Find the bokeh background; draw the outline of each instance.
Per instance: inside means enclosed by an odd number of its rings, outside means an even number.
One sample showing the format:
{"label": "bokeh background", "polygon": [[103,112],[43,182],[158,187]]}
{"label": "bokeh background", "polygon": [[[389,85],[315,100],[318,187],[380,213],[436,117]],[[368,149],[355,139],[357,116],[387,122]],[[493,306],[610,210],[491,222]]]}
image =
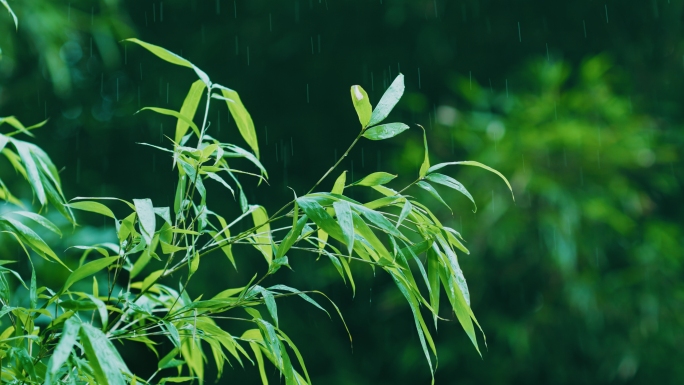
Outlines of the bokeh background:
{"label": "bokeh background", "polygon": [[[439,354],[437,384],[681,384],[684,380],[684,275],[682,181],[684,39],[681,34],[684,2],[680,0],[541,1],[537,0],[53,0],[10,1],[20,20],[16,31],[8,14],[0,12],[0,116],[15,115],[27,125],[50,118],[35,140],[61,169],[66,196],[115,196],[127,199],[149,197],[158,205],[170,205],[174,185],[170,158],[136,142],[166,145],[176,123],[170,118],[135,112],[144,105],[178,109],[195,74],[163,62],[122,38],[135,37],[165,47],[191,60],[218,82],[238,91],[256,123],[263,162],[270,172],[270,186],[247,183],[248,199],[273,211],[292,196],[288,186],[303,194],[357,135],[358,121],[349,99],[349,85],[361,84],[375,103],[398,72],[406,75],[407,93],[392,114],[392,120],[426,126],[432,161],[477,160],[498,169],[512,181],[516,201],[495,176],[477,169],[452,169],[448,172],[469,187],[479,206],[476,214],[465,198],[444,192],[455,213],[440,210],[444,222],[463,233],[471,253],[460,260],[471,290],[472,306],[488,339],[481,359],[456,322],[442,322],[436,336]],[[294,271],[281,271],[276,279],[298,288],[323,290],[342,308],[354,338],[353,349],[340,322],[293,298],[280,303],[281,326],[300,347],[315,384],[428,384],[430,377],[408,307],[391,280],[360,265],[354,268],[358,288],[355,297],[328,262],[294,254],[290,258]],[[423,155],[420,129],[380,143],[362,143],[342,165],[357,178],[374,171],[398,172],[404,181],[414,180]],[[189,293],[195,296],[244,285],[254,272],[266,270],[264,260],[248,248],[236,249],[238,273],[220,253],[202,266]],[[113,225],[85,213],[70,238],[50,240],[71,259],[79,256],[69,246],[113,239]],[[242,144],[226,109],[215,109],[210,118],[213,136]],[[154,370],[153,355],[142,346],[121,347],[130,367],[144,374]],[[257,370],[235,364],[218,383],[258,383]],[[30,206],[30,189],[2,162],[0,178]],[[229,216],[240,206],[223,190],[215,189],[212,203]],[[0,238],[1,259],[16,259],[27,268],[15,244],[5,237]],[[65,276],[45,263],[37,277],[56,286]]]}

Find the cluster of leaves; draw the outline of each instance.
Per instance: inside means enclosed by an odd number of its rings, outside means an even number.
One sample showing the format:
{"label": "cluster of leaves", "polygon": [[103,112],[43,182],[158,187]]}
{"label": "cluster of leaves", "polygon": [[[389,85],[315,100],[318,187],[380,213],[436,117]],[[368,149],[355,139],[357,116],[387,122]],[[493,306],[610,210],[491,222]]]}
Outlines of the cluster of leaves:
{"label": "cluster of leaves", "polygon": [[[431,333],[422,314],[426,308],[437,327],[442,287],[456,316],[479,353],[474,324],[479,326],[471,309],[467,284],[458,262],[457,251],[468,253],[458,232],[442,224],[428,207],[403,191],[417,185],[445,203],[430,182],[444,185],[473,198],[460,182],[436,171],[451,165],[478,166],[503,176],[498,172],[473,160],[430,165],[426,141],[425,156],[416,180],[398,191],[387,186],[397,176],[379,171],[347,185],[346,172],[340,173],[331,192],[316,192],[316,188],[338,166],[360,139],[387,140],[410,128],[402,123],[383,123],[404,92],[403,76],[399,74],[373,110],[365,90],[355,85],[350,91],[362,128],[346,152],[304,196],[298,196],[270,216],[265,207],[249,204],[237,174],[266,181],[269,176],[259,160],[259,148],[252,119],[234,90],[212,82],[207,74],[185,59],[162,48],[136,39],[128,39],[169,63],[193,69],[200,79],[193,83],[179,111],[153,107],[143,109],[177,119],[172,149],[147,145],[170,154],[179,174],[173,207],[158,207],[150,199],[76,198],[68,204],[62,195],[57,170],[40,148],[12,137],[30,131],[13,118],[2,119],[17,130],[0,136],[0,147],[15,169],[27,179],[42,206],[50,203],[75,224],[71,209],[96,213],[113,220],[118,242],[73,247],[84,252],[72,271],[35,231],[15,218],[16,214],[61,235],[57,226],[39,214],[23,211],[0,216],[0,226],[23,246],[30,261],[31,251],[71,271],[59,291],[37,285],[35,271],[27,286],[18,273],[2,265],[0,273],[0,319],[5,327],[0,336],[3,383],[92,383],[107,384],[204,381],[206,356],[211,354],[220,375],[226,362],[251,363],[258,366],[264,385],[267,381],[265,362],[270,361],[289,384],[311,384],[301,353],[279,325],[277,299],[296,295],[327,313],[309,294],[327,296],[319,292],[305,292],[283,285],[264,287],[260,283],[284,266],[289,267],[288,254],[296,251],[326,256],[354,290],[351,263],[363,264],[388,272],[412,310],[420,342],[432,373],[437,353]],[[268,270],[240,287],[227,288],[211,298],[191,297],[190,281],[202,262],[212,254],[222,253],[235,265],[234,245],[254,246],[268,262]],[[160,356],[157,372],[145,380],[130,371],[113,345],[117,340],[143,344]],[[226,103],[249,150],[230,143],[222,143],[208,134],[210,105],[215,98]],[[206,183],[211,180],[224,186],[238,201],[242,213],[230,222],[208,207]],[[12,302],[6,275],[13,274],[29,291],[30,305]],[[372,188],[380,198],[361,203],[344,195],[345,189],[353,187]],[[250,326],[238,337],[221,328],[215,320],[234,320]],[[257,169],[253,172],[232,168],[229,159],[244,158]],[[236,223],[252,220],[249,230],[231,234]],[[156,351],[160,339],[167,339],[174,348],[165,352]],[[21,204],[4,188],[0,198],[12,203]],[[196,112],[205,99],[201,126],[195,123]],[[117,215],[106,203],[121,204],[125,214]],[[107,292],[101,292],[98,277],[108,276]],[[287,231],[283,239],[275,239],[276,231]],[[92,278],[92,288],[83,281]]]}

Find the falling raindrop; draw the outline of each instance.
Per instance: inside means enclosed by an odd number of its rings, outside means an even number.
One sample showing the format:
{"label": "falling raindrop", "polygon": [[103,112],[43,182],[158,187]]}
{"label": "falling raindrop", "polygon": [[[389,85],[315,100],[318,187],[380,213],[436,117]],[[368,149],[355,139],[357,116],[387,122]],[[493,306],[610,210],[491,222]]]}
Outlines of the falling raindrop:
{"label": "falling raindrop", "polygon": [[372,71],[371,74],[371,91],[374,91],[374,76]]}
{"label": "falling raindrop", "polygon": [[153,22],[157,23],[156,22],[156,4],[153,3]]}
{"label": "falling raindrop", "polygon": [[472,71],[469,71],[469,85],[471,91],[472,89]]}
{"label": "falling raindrop", "polygon": [[584,37],[587,38],[587,33],[585,20],[583,20],[583,27],[584,33]]}
{"label": "falling raindrop", "polygon": [[507,79],[505,80],[506,90],[506,95],[507,99],[509,97],[508,84]]}
{"label": "falling raindrop", "polygon": [[269,13],[269,31],[272,32],[272,15],[273,14]]}
{"label": "falling raindrop", "polygon": [[548,43],[546,43],[546,48],[547,58],[547,62],[550,62],[550,56],[549,52]]}
{"label": "falling raindrop", "polygon": [[76,182],[77,184],[80,183],[80,179],[81,163],[81,157],[77,158],[76,173]]}
{"label": "falling raindrop", "polygon": [[163,2],[160,2],[160,22],[163,22]]}
{"label": "falling raindrop", "polygon": [[418,84],[420,90],[421,88],[421,74],[419,66],[418,68]]}
{"label": "falling raindrop", "polygon": [[434,10],[435,14],[435,18],[438,18],[437,1],[438,0],[433,0]]}
{"label": "falling raindrop", "polygon": [[249,46],[246,47],[247,57],[247,66],[251,65],[250,64],[250,53]]}
{"label": "falling raindrop", "polygon": [[307,105],[309,102],[309,85],[307,82],[306,87],[306,91],[307,101]]}
{"label": "falling raindrop", "polygon": [[138,108],[142,107],[141,106],[141,90],[140,86],[138,86],[137,95],[138,104]]}
{"label": "falling raindrop", "polygon": [[220,15],[220,0],[216,0],[216,14],[219,15]]}
{"label": "falling raindrop", "polygon": [[311,47],[311,52],[313,56],[314,53],[314,45],[313,38],[311,35],[310,39]]}
{"label": "falling raindrop", "polygon": [[238,37],[236,34],[235,39],[235,51],[236,57],[239,53],[238,38]]}
{"label": "falling raindrop", "polygon": [[518,26],[519,42],[523,41],[521,39],[521,31],[520,22],[518,22]]}
{"label": "falling raindrop", "polygon": [[265,144],[268,145],[268,129],[266,125],[265,128]]}
{"label": "falling raindrop", "polygon": [[606,21],[607,25],[609,23],[608,12],[607,8],[607,4],[604,4],[605,9]]}
{"label": "falling raindrop", "polygon": [[319,34],[317,35],[318,43],[318,52],[320,55],[321,51],[321,35]]}
{"label": "falling raindrop", "polygon": [[299,21],[299,0],[295,1],[294,9],[295,15],[295,22],[298,23]]}
{"label": "falling raindrop", "polygon": [[142,64],[140,63],[139,67],[140,71],[140,78],[142,81],[143,77],[142,68]]}
{"label": "falling raindrop", "polygon": [[236,20],[237,16],[237,9],[236,0],[234,0],[234,17]]}

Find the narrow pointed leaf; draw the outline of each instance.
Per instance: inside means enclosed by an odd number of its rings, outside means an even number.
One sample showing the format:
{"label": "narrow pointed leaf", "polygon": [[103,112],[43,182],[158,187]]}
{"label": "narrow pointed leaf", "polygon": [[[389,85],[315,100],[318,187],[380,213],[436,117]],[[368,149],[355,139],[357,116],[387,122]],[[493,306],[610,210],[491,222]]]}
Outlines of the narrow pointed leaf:
{"label": "narrow pointed leaf", "polygon": [[422,164],[419,172],[419,176],[422,178],[426,176],[429,171],[430,164],[429,161],[429,155],[428,146],[427,142],[425,129],[421,126],[423,130],[424,150],[424,160]]}
{"label": "narrow pointed leaf", "polygon": [[409,126],[403,123],[390,123],[386,124],[375,126],[369,128],[364,131],[363,136],[371,140],[382,140],[391,138],[396,136],[409,129]]}
{"label": "narrow pointed leaf", "polygon": [[460,192],[464,195],[473,203],[474,207],[474,213],[478,210],[475,202],[472,196],[464,186],[459,182],[453,178],[439,173],[432,173],[428,175],[427,174],[426,179],[435,183],[441,184],[448,187]]}
{"label": "narrow pointed leaf", "polygon": [[255,227],[255,235],[253,238],[256,243],[255,247],[263,254],[269,265],[271,264],[273,253],[271,245],[271,236],[270,225],[268,222],[269,218],[265,209],[261,206],[258,206],[252,211],[252,215]]}
{"label": "narrow pointed leaf", "polygon": [[[197,80],[192,84],[188,93],[185,98],[180,111],[180,115],[186,119],[178,118],[176,126],[174,140],[175,144],[180,144],[188,129],[192,125],[188,123],[188,121],[192,122],[206,86],[202,80]],[[199,137],[199,132],[196,126],[193,129]]]}
{"label": "narrow pointed leaf", "polygon": [[112,257],[102,258],[87,263],[72,272],[67,279],[61,291],[59,292],[63,293],[69,289],[73,284],[106,268],[113,263],[120,257],[114,256]]}
{"label": "narrow pointed leaf", "polygon": [[333,203],[338,222],[340,226],[344,238],[344,242],[347,246],[348,250],[348,254],[351,255],[353,249],[354,237],[354,230],[352,214],[350,203],[346,201],[338,201]]}
{"label": "narrow pointed leaf", "polygon": [[8,11],[12,17],[15,25],[15,28],[18,28],[18,21],[17,17],[9,5],[6,0],[0,0],[0,1]]}
{"label": "narrow pointed leaf", "polygon": [[[177,125],[181,123],[185,126],[185,131],[187,131],[187,127],[191,127],[198,138],[200,136],[200,132],[196,124],[189,118],[183,114],[173,110],[155,107],[143,107],[140,111],[148,110],[164,115],[172,116],[178,119]],[[180,143],[180,139],[178,137],[178,125],[176,131],[176,137],[175,141],[177,144]],[[183,135],[180,135],[181,140],[185,132],[183,132]]]}
{"label": "narrow pointed leaf", "polygon": [[151,199],[135,199],[133,200],[140,223],[141,234],[145,240],[147,244],[152,244],[152,237],[154,236],[156,225],[156,219],[153,205]]}
{"label": "narrow pointed leaf", "polygon": [[362,128],[366,127],[371,119],[372,109],[368,96],[365,90],[361,86],[355,85],[351,87],[351,96],[353,103],[361,124]]}
{"label": "narrow pointed leaf", "polygon": [[227,105],[232,116],[235,121],[241,135],[253,151],[258,159],[260,156],[259,148],[256,133],[252,119],[249,113],[243,104],[237,92],[231,89],[221,88],[224,97],[231,99],[226,101]]}
{"label": "narrow pointed leaf", "polygon": [[428,192],[439,201],[451,210],[450,206],[445,202],[433,186],[428,183],[423,181],[420,181],[415,184]]}
{"label": "narrow pointed leaf", "polygon": [[369,186],[374,186],[386,184],[398,176],[384,172],[376,172],[371,174],[370,174],[360,180],[353,183],[352,185]]}
{"label": "narrow pointed leaf", "polygon": [[135,43],[143,47],[161,59],[173,64],[190,68],[194,70],[198,76],[209,88],[212,84],[207,74],[205,73],[186,59],[161,47],[148,43],[142,41],[135,38],[129,38],[124,40]]}
{"label": "narrow pointed leaf", "polygon": [[473,161],[459,161],[455,162],[450,162],[440,163],[433,166],[429,168],[428,172],[433,172],[446,166],[453,165],[461,165],[474,166],[479,167],[494,173],[504,180],[504,181],[511,192],[514,200],[515,200],[513,193],[512,188],[509,182],[505,176],[498,171],[494,169],[479,162]]}
{"label": "narrow pointed leaf", "polygon": [[386,118],[403,95],[405,87],[404,84],[404,74],[399,74],[385,92],[372,113],[371,119],[367,125],[370,126],[375,125],[381,122]]}
{"label": "narrow pointed leaf", "polygon": [[80,331],[81,343],[83,347],[89,363],[93,370],[94,375],[100,385],[126,385],[123,373],[130,373],[116,349],[102,331],[85,323],[81,325]]}

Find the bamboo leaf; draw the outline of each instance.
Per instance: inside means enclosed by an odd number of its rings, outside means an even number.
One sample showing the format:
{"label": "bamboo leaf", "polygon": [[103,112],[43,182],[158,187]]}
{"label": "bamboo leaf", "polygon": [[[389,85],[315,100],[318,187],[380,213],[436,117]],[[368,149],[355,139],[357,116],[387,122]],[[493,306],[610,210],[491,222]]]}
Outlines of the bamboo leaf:
{"label": "bamboo leaf", "polygon": [[153,205],[151,199],[134,199],[133,201],[138,216],[141,233],[147,245],[151,244],[156,228],[156,219]]}
{"label": "bamboo leaf", "polygon": [[475,202],[472,196],[464,186],[459,182],[453,178],[439,173],[432,173],[426,176],[427,181],[428,180],[451,188],[462,193],[464,195],[474,204],[474,209],[473,213],[477,211],[477,207]]}
{"label": "bamboo leaf", "polygon": [[65,321],[60,340],[57,344],[51,356],[47,365],[46,382],[48,384],[53,384],[52,380],[62,366],[67,360],[70,355],[77,340],[80,329],[80,322],[78,317],[70,317]]}
{"label": "bamboo leaf", "polygon": [[337,201],[333,203],[333,204],[339,225],[342,231],[343,238],[348,250],[348,254],[351,255],[353,249],[354,239],[354,230],[352,213],[350,204],[346,201]]}
{"label": "bamboo leaf", "polygon": [[396,136],[409,129],[409,126],[403,123],[389,123],[386,124],[370,127],[363,132],[363,136],[371,140],[382,140],[391,138]]}
{"label": "bamboo leaf", "polygon": [[405,88],[404,83],[404,74],[399,74],[385,92],[372,113],[371,119],[367,125],[372,126],[382,122],[389,114],[402,96]]}
{"label": "bamboo leaf", "polygon": [[194,126],[193,131],[199,136],[200,134],[196,125],[190,124],[193,120],[200,101],[206,87],[205,83],[201,80],[197,80],[191,85],[190,89],[183,102],[179,115],[186,119],[183,119],[179,117],[176,125],[174,141],[178,145],[187,132],[187,130],[190,126]]}
{"label": "bamboo leaf", "polygon": [[193,69],[201,80],[210,88],[212,84],[207,74],[205,73],[189,61],[176,54],[169,51],[161,47],[148,43],[142,41],[135,38],[129,38],[124,40],[135,43],[143,47],[161,59],[173,64],[186,67]]}
{"label": "bamboo leaf", "polygon": [[62,234],[58,227],[50,221],[41,215],[30,212],[24,211],[17,211],[12,214],[17,214],[25,217],[30,219],[48,229],[61,237]]}
{"label": "bamboo leaf", "polygon": [[271,264],[273,258],[272,239],[268,215],[265,208],[261,206],[256,206],[252,211],[252,217],[254,222],[255,230],[254,242],[258,244],[253,245],[263,254],[269,265]]}
{"label": "bamboo leaf", "polygon": [[[200,137],[200,132],[196,124],[189,118],[183,114],[173,110],[155,107],[145,107],[138,111],[138,112],[147,110],[155,112],[160,114],[174,117],[178,119],[176,131],[176,138],[175,143],[179,144],[181,139],[177,139],[179,133],[178,126],[182,121],[183,127],[184,125],[187,132],[187,127],[190,127],[197,136]],[[182,138],[185,133],[184,131],[180,137]]]}
{"label": "bamboo leaf", "polygon": [[256,133],[252,119],[249,113],[245,107],[236,91],[223,87],[221,89],[223,96],[230,100],[226,101],[227,105],[232,116],[235,121],[241,135],[253,151],[258,159],[260,156],[259,148]]}
{"label": "bamboo leaf", "polygon": [[371,119],[372,109],[368,96],[365,90],[361,86],[353,85],[350,90],[353,103],[361,124],[362,128],[366,127]]}
{"label": "bamboo leaf", "polygon": [[60,293],[66,292],[73,284],[106,268],[113,263],[120,257],[114,256],[112,257],[102,258],[87,263],[72,272],[68,277],[63,287],[60,291]]}
{"label": "bamboo leaf", "polygon": [[428,172],[433,172],[446,166],[453,165],[463,165],[479,167],[494,173],[504,180],[504,181],[511,192],[514,201],[515,199],[513,193],[512,188],[509,182],[503,174],[496,170],[490,167],[478,162],[474,161],[458,161],[456,162],[450,162],[440,163],[433,166],[428,169]]}
{"label": "bamboo leaf", "polygon": [[390,174],[385,172],[376,172],[371,174],[370,174],[360,180],[353,183],[351,185],[369,186],[373,186],[382,185],[388,183],[397,177],[397,175]]}
{"label": "bamboo leaf", "polygon": [[450,207],[442,198],[433,186],[428,183],[423,181],[420,181],[415,184],[425,190],[438,200],[440,202],[446,206],[452,213],[453,215],[453,212]]}
{"label": "bamboo leaf", "polygon": [[0,0],[0,1],[5,7],[8,11],[12,17],[15,25],[15,28],[18,29],[18,21],[17,17],[9,5],[6,0]]}
{"label": "bamboo leaf", "polygon": [[88,211],[106,216],[111,218],[116,219],[113,212],[106,206],[101,203],[97,202],[87,201],[83,201],[79,202],[75,202],[64,205],[73,209],[79,210]]}
{"label": "bamboo leaf", "polygon": [[82,323],[80,331],[81,342],[90,365],[93,370],[93,374],[100,385],[126,385],[123,373],[131,374],[115,348],[102,331],[88,324]]}
{"label": "bamboo leaf", "polygon": [[420,126],[423,131],[424,149],[424,160],[420,168],[419,173],[419,175],[422,179],[426,176],[429,171],[430,166],[429,159],[429,155],[428,146],[427,142],[425,129],[421,126]]}

